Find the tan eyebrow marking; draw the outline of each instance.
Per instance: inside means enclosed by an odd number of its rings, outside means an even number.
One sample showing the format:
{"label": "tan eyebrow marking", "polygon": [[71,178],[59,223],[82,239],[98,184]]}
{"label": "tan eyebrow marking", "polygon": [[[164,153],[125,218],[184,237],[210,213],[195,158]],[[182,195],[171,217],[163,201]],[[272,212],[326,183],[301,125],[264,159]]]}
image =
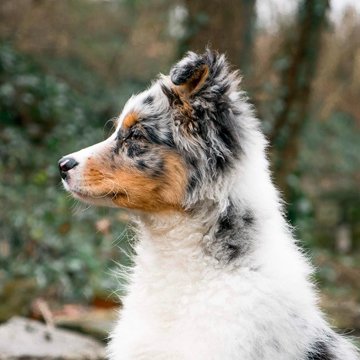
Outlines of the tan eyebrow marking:
{"label": "tan eyebrow marking", "polygon": [[135,112],[129,112],[131,113],[127,114],[122,123],[123,127],[128,129],[128,128],[132,127],[135,123],[139,121],[139,115]]}

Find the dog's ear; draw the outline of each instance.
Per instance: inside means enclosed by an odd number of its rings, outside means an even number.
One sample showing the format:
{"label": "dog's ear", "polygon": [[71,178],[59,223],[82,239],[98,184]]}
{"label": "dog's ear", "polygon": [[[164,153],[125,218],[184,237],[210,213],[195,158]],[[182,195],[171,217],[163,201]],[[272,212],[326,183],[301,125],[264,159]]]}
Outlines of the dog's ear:
{"label": "dog's ear", "polygon": [[173,67],[170,72],[170,77],[173,84],[177,86],[178,90],[185,94],[189,96],[193,95],[199,92],[203,87],[209,75],[209,67],[205,60],[205,57],[194,53],[190,51],[185,58],[184,58]]}

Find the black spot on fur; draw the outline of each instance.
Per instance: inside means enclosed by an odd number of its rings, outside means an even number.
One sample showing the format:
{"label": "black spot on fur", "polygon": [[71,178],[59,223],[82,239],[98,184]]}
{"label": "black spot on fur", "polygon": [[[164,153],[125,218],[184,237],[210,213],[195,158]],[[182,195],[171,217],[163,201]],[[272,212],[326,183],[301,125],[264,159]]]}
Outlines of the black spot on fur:
{"label": "black spot on fur", "polygon": [[250,225],[254,224],[254,219],[255,221],[253,214],[249,211],[247,211],[242,217],[243,220],[245,224],[250,226]]}
{"label": "black spot on fur", "polygon": [[151,105],[154,101],[154,97],[150,95],[146,97],[143,102],[145,105]]}
{"label": "black spot on fur", "polygon": [[202,119],[206,113],[204,108],[201,106],[197,106],[195,107],[194,108],[194,114],[195,118],[200,119]]}
{"label": "black spot on fur", "polygon": [[190,175],[188,180],[187,189],[188,193],[192,193],[196,188],[201,180],[202,176],[202,175],[199,168],[198,167],[198,162],[196,158],[192,157],[185,158],[188,165],[189,173]]}
{"label": "black spot on fur", "polygon": [[147,124],[143,124],[143,127],[144,135],[148,141],[154,144],[159,144],[167,145],[171,143],[171,140],[154,127],[150,124],[146,125]]}
{"label": "black spot on fur", "polygon": [[135,166],[141,171],[145,172],[148,176],[155,177],[159,177],[163,175],[165,170],[165,166],[163,160],[161,159],[155,158],[151,158],[151,157],[147,159],[140,159],[136,161]]}
{"label": "black spot on fur", "polygon": [[194,190],[198,183],[198,180],[196,176],[192,175],[193,176],[190,176],[187,186],[187,191],[190,193]]}
{"label": "black spot on fur", "polygon": [[178,94],[174,92],[174,91],[163,84],[161,84],[161,88],[163,92],[168,99],[170,106],[173,107],[171,106],[182,104],[182,102]]}
{"label": "black spot on fur", "polygon": [[127,152],[127,154],[130,158],[139,157],[147,153],[149,150],[146,146],[138,144],[134,142],[132,142],[131,144],[130,142]]}
{"label": "black spot on fur", "polygon": [[158,125],[159,120],[158,116],[154,116],[149,119],[146,119],[142,124],[141,129],[144,137],[151,143],[159,145],[164,145],[168,147],[174,147],[174,141],[173,136],[170,130],[166,131],[167,130],[161,129]]}
{"label": "black spot on fur", "polygon": [[116,141],[121,141],[125,136],[125,131],[121,128],[120,128],[117,133],[116,136]]}
{"label": "black spot on fur", "polygon": [[238,131],[235,127],[235,123],[234,119],[230,118],[230,114],[228,110],[224,111],[217,111],[216,115],[213,116],[214,119],[213,124],[216,132],[217,140],[219,144],[218,148],[216,149],[209,147],[213,161],[214,167],[213,171],[217,173],[224,172],[233,166],[234,162],[239,156],[241,152],[241,148],[239,140],[237,135]]}
{"label": "black spot on fur", "polygon": [[145,170],[149,169],[149,167],[144,160],[138,160],[136,163],[137,168],[140,170]]}
{"label": "black spot on fur", "polygon": [[218,110],[215,123],[217,130],[218,135],[222,142],[225,148],[232,154],[236,159],[241,151],[241,145],[238,136],[237,137],[238,130],[235,126],[236,122],[232,113],[228,106],[222,103]]}
{"label": "black spot on fur", "polygon": [[[242,256],[248,251],[251,245],[251,240],[254,229],[254,220],[250,211],[246,211],[242,216],[243,210],[238,208],[231,202],[230,202],[227,209],[223,215],[218,219],[217,226],[214,237],[211,244],[207,244],[207,250],[214,254],[219,261],[230,263]],[[252,218],[251,222],[243,220],[247,219],[251,217]]]}
{"label": "black spot on fur", "polygon": [[239,245],[227,244],[226,245],[229,251],[228,257],[228,261],[231,262],[235,259],[240,255],[241,249]]}
{"label": "black spot on fur", "polygon": [[226,212],[219,220],[217,235],[225,234],[233,229],[235,225],[236,217],[235,210],[232,204],[230,204]]}
{"label": "black spot on fur", "polygon": [[187,156],[186,158],[186,162],[194,169],[196,169],[198,165],[198,159],[193,156]]}
{"label": "black spot on fur", "polygon": [[154,177],[160,177],[164,175],[164,169],[161,167],[153,169],[152,168],[151,176]]}
{"label": "black spot on fur", "polygon": [[329,348],[329,344],[327,342],[323,340],[318,340],[320,341],[316,341],[312,347],[312,350],[308,351],[306,355],[305,360],[335,360],[335,358],[332,354]]}
{"label": "black spot on fur", "polygon": [[171,148],[175,147],[175,145],[172,133],[169,132],[164,134],[163,133],[162,144],[167,146]]}
{"label": "black spot on fur", "polygon": [[126,135],[126,139],[137,140],[143,140],[146,136],[143,131],[143,129],[137,126],[133,126],[128,132]]}

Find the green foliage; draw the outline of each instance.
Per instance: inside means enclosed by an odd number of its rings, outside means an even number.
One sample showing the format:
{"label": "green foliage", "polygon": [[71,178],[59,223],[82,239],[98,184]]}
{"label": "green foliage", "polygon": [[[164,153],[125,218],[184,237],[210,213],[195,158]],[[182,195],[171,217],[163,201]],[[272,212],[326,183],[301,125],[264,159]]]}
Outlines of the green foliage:
{"label": "green foliage", "polygon": [[[360,244],[360,233],[359,224],[360,214],[358,205],[360,200],[358,188],[358,177],[357,173],[360,166],[360,160],[358,155],[360,151],[360,144],[358,140],[358,131],[356,123],[351,115],[341,112],[334,112],[326,121],[313,120],[308,122],[301,137],[302,147],[299,160],[298,172],[311,175],[307,182],[309,190],[307,195],[309,199],[322,198],[322,203],[318,202],[316,216],[312,229],[312,244],[327,248],[335,246],[335,236],[337,227],[346,224],[350,230],[353,250],[358,249]],[[321,207],[331,209],[326,214],[321,216]],[[300,183],[300,188],[305,187]]]}
{"label": "green foliage", "polygon": [[[72,205],[74,201],[69,199],[62,188],[57,168],[57,160],[63,155],[96,142],[102,140],[103,126],[96,126],[100,121],[105,122],[98,113],[90,111],[90,99],[82,97],[62,81],[41,71],[32,60],[16,52],[7,44],[0,45],[0,155],[1,159],[0,168],[0,254],[0,284],[6,284],[16,278],[35,278],[37,290],[30,297],[38,292],[55,295],[59,298],[72,300],[91,297],[97,291],[102,292],[116,287],[114,283],[115,279],[107,273],[116,267],[111,258],[120,258],[112,241],[123,232],[122,222],[115,221],[107,234],[100,234],[96,229],[96,221],[102,216],[114,220],[118,213],[92,209],[75,211]],[[0,288],[0,297],[4,288]]]}

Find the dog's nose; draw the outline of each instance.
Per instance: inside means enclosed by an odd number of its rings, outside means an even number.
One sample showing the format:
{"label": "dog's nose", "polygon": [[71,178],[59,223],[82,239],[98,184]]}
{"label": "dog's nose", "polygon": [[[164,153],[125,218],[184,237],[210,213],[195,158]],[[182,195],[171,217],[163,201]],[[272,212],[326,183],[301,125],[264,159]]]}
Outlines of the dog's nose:
{"label": "dog's nose", "polygon": [[61,158],[58,163],[60,174],[62,178],[62,179],[66,179],[67,175],[67,172],[71,169],[72,169],[78,165],[78,163],[74,158],[68,157],[63,157],[65,158]]}

